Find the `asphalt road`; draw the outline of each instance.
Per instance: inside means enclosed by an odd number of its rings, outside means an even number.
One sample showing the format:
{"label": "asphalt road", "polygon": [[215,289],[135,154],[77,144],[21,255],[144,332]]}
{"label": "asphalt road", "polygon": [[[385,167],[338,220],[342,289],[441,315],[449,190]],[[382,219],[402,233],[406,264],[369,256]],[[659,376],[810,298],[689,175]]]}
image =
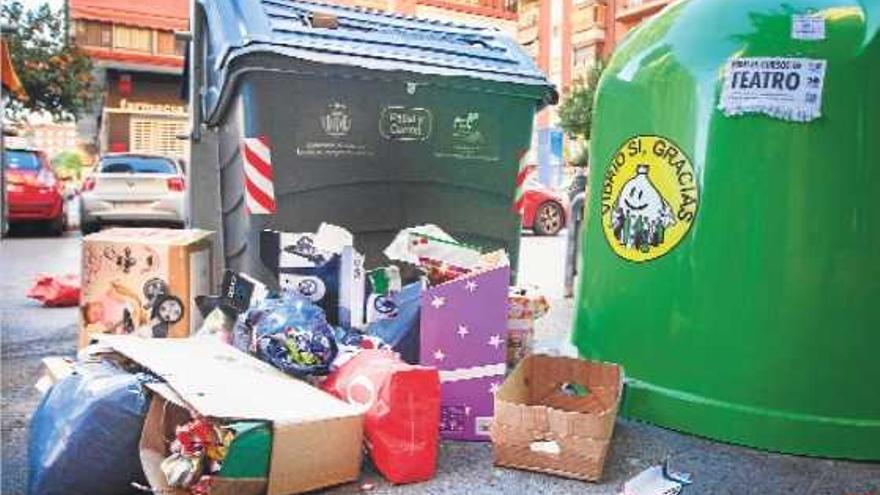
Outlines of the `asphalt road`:
{"label": "asphalt road", "polygon": [[[442,445],[437,477],[426,483],[398,487],[388,486],[367,466],[360,482],[343,486],[327,492],[335,494],[361,493],[368,489],[375,494],[517,494],[521,493],[560,494],[616,494],[624,480],[668,457],[676,469],[692,473],[695,482],[684,494],[739,495],[795,494],[800,495],[880,495],[880,464],[844,462],[774,454],[713,442],[631,421],[618,420],[603,483],[584,483],[528,472],[493,468],[488,444],[448,442]],[[45,309],[24,296],[34,276],[40,272],[63,273],[79,271],[80,238],[73,233],[62,238],[19,237],[0,241],[0,337],[2,344],[2,494],[24,494],[26,487],[26,435],[29,416],[38,404],[39,396],[33,387],[42,356],[75,354],[76,309]],[[564,235],[554,238],[524,237],[521,264],[521,281],[541,285],[553,299],[553,308],[547,324],[550,332],[563,339],[570,326],[572,303],[561,299],[562,257]]]}

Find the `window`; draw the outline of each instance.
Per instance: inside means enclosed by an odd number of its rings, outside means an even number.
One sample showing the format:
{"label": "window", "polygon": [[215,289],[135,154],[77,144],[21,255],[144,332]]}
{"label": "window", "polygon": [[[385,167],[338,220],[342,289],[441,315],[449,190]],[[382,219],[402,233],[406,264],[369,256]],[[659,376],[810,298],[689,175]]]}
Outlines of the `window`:
{"label": "window", "polygon": [[186,147],[187,141],[178,139],[177,135],[188,132],[188,121],[183,119],[139,117],[132,116],[130,122],[130,148],[131,152],[152,153],[172,157],[184,157],[187,151]]}
{"label": "window", "polygon": [[132,156],[120,156],[118,157],[110,157],[102,159],[100,169],[100,173],[133,173],[146,174],[150,173],[161,174],[173,174],[177,173],[177,169],[173,162],[165,158]]}
{"label": "window", "polygon": [[573,58],[572,62],[575,69],[585,69],[593,64],[595,60],[595,51],[593,46],[581,46],[579,47],[575,47],[573,53]]}
{"label": "window", "polygon": [[111,45],[111,25],[107,23],[92,21],[77,20],[76,23],[76,41],[78,45],[85,46],[102,47],[109,48]]}
{"label": "window", "polygon": [[175,54],[176,48],[176,44],[173,32],[167,31],[156,31],[157,41],[157,53],[162,54],[169,54],[167,55]]}
{"label": "window", "polygon": [[186,41],[176,39],[173,32],[169,31],[156,31],[157,41],[157,53],[165,55],[172,55],[183,56],[185,53]]}
{"label": "window", "polygon": [[113,34],[113,48],[125,50],[148,52],[153,52],[152,39],[152,31],[149,29],[132,27],[126,26],[114,25]]}
{"label": "window", "polygon": [[4,154],[7,167],[11,170],[39,170],[41,167],[40,161],[36,153],[32,151],[6,150]]}

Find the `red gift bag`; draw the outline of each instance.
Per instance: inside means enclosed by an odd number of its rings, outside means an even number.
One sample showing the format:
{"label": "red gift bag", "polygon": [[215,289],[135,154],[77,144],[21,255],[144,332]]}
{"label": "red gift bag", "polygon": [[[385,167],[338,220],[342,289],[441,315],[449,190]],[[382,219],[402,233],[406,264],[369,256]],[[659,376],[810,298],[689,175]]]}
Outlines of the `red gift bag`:
{"label": "red gift bag", "polygon": [[70,274],[59,276],[40,274],[35,280],[34,284],[27,293],[27,297],[40,301],[44,306],[51,307],[62,307],[75,306],[79,304],[80,294],[80,277],[75,274]]}
{"label": "red gift bag", "polygon": [[435,475],[437,457],[440,413],[440,387],[438,371],[434,368],[410,365],[402,361],[395,352],[381,350],[364,350],[330,375],[321,386],[324,390],[349,403],[361,404],[366,408],[365,429],[365,438],[370,455],[376,467],[383,476],[392,483],[409,483],[429,480]]}

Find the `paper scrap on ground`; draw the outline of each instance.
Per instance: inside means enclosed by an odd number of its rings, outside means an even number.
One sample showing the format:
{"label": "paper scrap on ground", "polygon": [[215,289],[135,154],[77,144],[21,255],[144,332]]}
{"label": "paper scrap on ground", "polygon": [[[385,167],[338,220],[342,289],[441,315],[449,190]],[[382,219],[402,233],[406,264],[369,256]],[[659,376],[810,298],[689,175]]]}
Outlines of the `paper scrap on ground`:
{"label": "paper scrap on ground", "polygon": [[684,486],[691,484],[691,478],[690,474],[671,471],[668,466],[668,461],[663,464],[650,467],[640,473],[625,483],[622,491],[620,495],[676,495],[682,492]]}

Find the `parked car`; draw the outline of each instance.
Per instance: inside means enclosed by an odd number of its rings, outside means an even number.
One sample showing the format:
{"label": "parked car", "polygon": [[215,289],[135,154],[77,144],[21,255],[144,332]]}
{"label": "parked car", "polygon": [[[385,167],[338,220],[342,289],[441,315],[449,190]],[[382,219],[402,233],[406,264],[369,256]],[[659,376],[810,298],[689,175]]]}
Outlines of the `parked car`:
{"label": "parked car", "polygon": [[52,169],[45,153],[39,149],[23,148],[6,148],[4,152],[6,167],[5,177],[8,206],[8,219],[10,224],[33,223],[42,223],[52,235],[62,235],[66,226],[66,216],[63,186]]}
{"label": "parked car", "polygon": [[566,225],[568,214],[568,201],[567,197],[545,186],[534,178],[528,178],[525,184],[524,195],[524,209],[522,219],[523,228],[531,230],[537,235],[553,236],[559,233]]}
{"label": "parked car", "polygon": [[180,164],[175,160],[161,156],[131,153],[113,153],[102,156],[93,173],[84,180],[81,189],[81,229],[84,234],[94,232],[109,224],[159,224],[182,227],[185,222],[185,179]]}

